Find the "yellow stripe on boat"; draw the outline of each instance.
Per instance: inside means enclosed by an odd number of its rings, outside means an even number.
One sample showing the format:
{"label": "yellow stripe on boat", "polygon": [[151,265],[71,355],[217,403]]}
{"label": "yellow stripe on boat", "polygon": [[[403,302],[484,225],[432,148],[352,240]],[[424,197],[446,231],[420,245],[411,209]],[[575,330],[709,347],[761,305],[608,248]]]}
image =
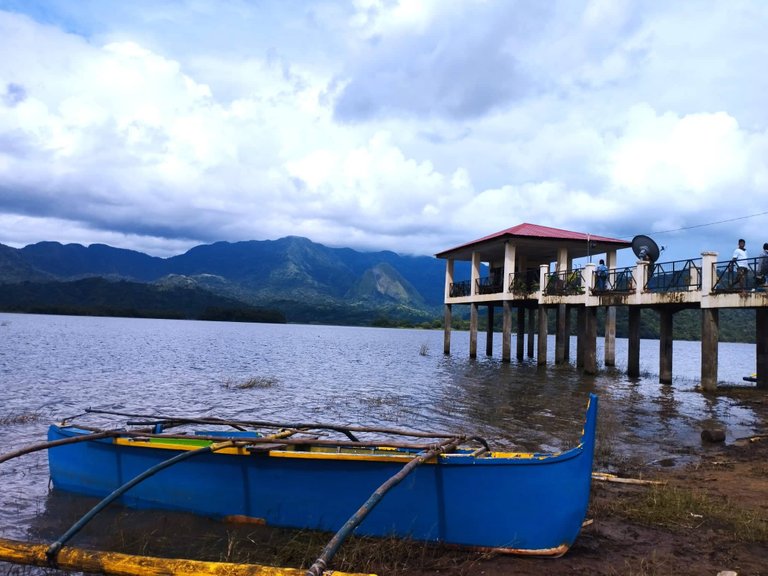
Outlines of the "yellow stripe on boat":
{"label": "yellow stripe on boat", "polygon": [[502,452],[494,451],[490,453],[489,457],[495,458],[516,459],[542,459],[552,456],[550,455],[537,455],[533,453],[509,452]]}
{"label": "yellow stripe on boat", "polygon": [[[114,443],[121,446],[149,448],[182,451],[186,451],[193,450],[214,444],[214,443],[208,440],[188,439],[158,439],[138,440],[131,438],[121,438],[119,437],[114,439]],[[250,454],[247,448],[234,446],[217,450],[216,452],[220,454],[246,455]]]}
{"label": "yellow stripe on boat", "polygon": [[[407,463],[414,459],[415,454],[366,454],[343,452],[297,451],[272,450],[268,453],[271,457],[282,458],[312,459],[319,460],[354,461],[402,462]],[[434,458],[424,462],[425,464],[434,463]]]}

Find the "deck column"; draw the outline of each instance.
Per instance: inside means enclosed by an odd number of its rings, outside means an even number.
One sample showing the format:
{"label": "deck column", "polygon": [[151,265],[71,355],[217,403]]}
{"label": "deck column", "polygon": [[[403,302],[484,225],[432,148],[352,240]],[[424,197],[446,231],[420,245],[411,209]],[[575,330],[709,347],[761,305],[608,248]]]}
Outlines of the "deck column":
{"label": "deck column", "polygon": [[538,331],[537,354],[537,365],[545,365],[547,361],[548,320],[548,308],[544,306],[538,306]]}
{"label": "deck column", "polygon": [[616,358],[616,306],[608,306],[605,310],[604,344],[604,362],[605,366],[615,366]]}
{"label": "deck column", "polygon": [[511,342],[512,312],[512,307],[510,301],[504,301],[502,305],[503,314],[502,323],[502,362],[510,362],[511,358]]}
{"label": "deck column", "polygon": [[[444,355],[450,355],[450,344],[452,316],[451,304],[445,304],[444,309]],[[446,267],[444,285],[444,298],[446,301],[450,297],[451,287],[454,281],[454,260],[449,258],[446,262]]]}
{"label": "deck column", "polygon": [[564,311],[564,337],[563,341],[564,355],[564,362],[568,363],[570,359],[571,337],[571,308],[567,305],[563,305]]}
{"label": "deck column", "polygon": [[517,360],[522,361],[524,357],[525,331],[525,308],[522,306],[517,306],[517,330],[516,353]]}
{"label": "deck column", "polygon": [[586,330],[585,321],[585,311],[586,307],[580,307],[577,308],[577,344],[576,363],[577,367],[584,367],[585,342],[586,335],[585,328]]}
{"label": "deck column", "polygon": [[660,320],[659,363],[659,383],[672,384],[673,342],[673,311],[667,308],[663,308],[659,310]]}
{"label": "deck column", "polygon": [[706,308],[701,310],[701,385],[703,390],[708,391],[713,391],[717,388],[719,324],[719,309],[715,308]]}
{"label": "deck column", "polygon": [[583,362],[584,370],[585,374],[592,375],[597,374],[596,344],[597,336],[597,307],[584,307],[584,325]]}
{"label": "deck column", "polygon": [[514,277],[516,266],[516,246],[508,240],[505,241],[504,250],[503,278],[502,282],[504,287],[503,292],[508,293],[510,283]]}
{"label": "deck column", "polygon": [[[616,362],[616,306],[608,306],[605,310],[604,337],[604,366],[615,366]],[[618,265],[617,250],[609,250],[606,254],[606,261],[607,267],[611,270],[617,269]]]}
{"label": "deck column", "polygon": [[488,305],[487,318],[486,341],[486,356],[491,357],[493,354],[494,325],[494,309],[495,307],[491,304]]}
{"label": "deck column", "polygon": [[527,351],[527,358],[534,358],[534,339],[536,330],[535,313],[534,308],[528,308],[528,328]]}
{"label": "deck column", "polygon": [[452,314],[452,304],[444,304],[444,355],[450,355]]}
{"label": "deck column", "polygon": [[630,306],[628,310],[628,365],[627,374],[631,377],[639,377],[640,373],[640,308],[636,306]]}
{"label": "deck column", "polygon": [[768,388],[768,308],[758,308],[756,311],[756,367],[757,387],[763,389]]}
{"label": "deck column", "polygon": [[470,303],[470,324],[469,357],[473,359],[477,357],[477,342],[478,320],[478,303]]}
{"label": "deck column", "polygon": [[555,346],[555,364],[565,363],[566,359],[565,342],[566,338],[567,322],[566,313],[567,315],[567,309],[565,304],[558,304],[556,310],[556,323]]}

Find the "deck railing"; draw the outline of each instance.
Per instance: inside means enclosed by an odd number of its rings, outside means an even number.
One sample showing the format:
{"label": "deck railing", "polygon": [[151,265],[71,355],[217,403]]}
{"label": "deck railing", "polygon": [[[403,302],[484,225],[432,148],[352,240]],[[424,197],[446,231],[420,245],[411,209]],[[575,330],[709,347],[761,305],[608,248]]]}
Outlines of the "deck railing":
{"label": "deck railing", "polygon": [[508,278],[507,291],[510,293],[520,293],[530,295],[539,290],[539,284],[537,274],[538,270],[531,269],[524,272],[510,273]]}
{"label": "deck railing", "polygon": [[737,292],[750,290],[765,291],[768,287],[766,283],[768,279],[762,272],[763,259],[767,258],[763,256],[736,261],[732,260],[713,263],[713,292]]}
{"label": "deck railing", "polygon": [[475,280],[475,293],[480,295],[500,293],[503,292],[503,285],[501,275],[490,275],[492,276],[482,277]]}
{"label": "deck railing", "polygon": [[454,297],[463,297],[471,295],[471,290],[472,284],[470,280],[466,280],[464,281],[454,282],[450,284],[449,291],[449,296],[453,298]]}
{"label": "deck railing", "polygon": [[673,292],[695,290],[701,289],[701,259],[690,259],[649,265],[648,277],[643,288],[647,292]]}
{"label": "deck railing", "polygon": [[584,294],[584,289],[585,283],[581,269],[571,270],[572,271],[555,272],[548,275],[544,293],[547,295],[573,295]]}
{"label": "deck railing", "polygon": [[596,272],[593,276],[592,294],[599,295],[614,293],[622,294],[633,293],[635,290],[635,284],[632,267],[608,269],[606,278],[600,278]]}

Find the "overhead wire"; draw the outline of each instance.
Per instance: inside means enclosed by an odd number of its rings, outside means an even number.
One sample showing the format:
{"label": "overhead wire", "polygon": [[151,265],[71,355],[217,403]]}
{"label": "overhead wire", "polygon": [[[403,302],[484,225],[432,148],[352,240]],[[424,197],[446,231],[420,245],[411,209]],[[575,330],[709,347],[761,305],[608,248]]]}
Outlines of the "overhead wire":
{"label": "overhead wire", "polygon": [[[768,215],[768,210],[763,212],[744,216],[742,216],[719,221],[695,225],[662,231],[656,231],[651,234],[658,235],[700,228],[743,220],[759,216]],[[630,238],[635,236],[620,236],[620,238]]]}

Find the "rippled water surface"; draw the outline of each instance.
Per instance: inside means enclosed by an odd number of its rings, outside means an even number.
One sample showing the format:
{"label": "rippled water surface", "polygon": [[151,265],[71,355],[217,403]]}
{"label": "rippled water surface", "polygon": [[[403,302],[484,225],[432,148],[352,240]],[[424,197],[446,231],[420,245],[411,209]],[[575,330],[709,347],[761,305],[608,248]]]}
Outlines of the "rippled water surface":
{"label": "rippled water surface", "polygon": [[[617,340],[617,366],[587,378],[572,364],[537,366],[535,361],[500,363],[500,334],[493,357],[468,358],[468,333],[453,332],[451,356],[443,356],[443,331],[292,325],[280,325],[0,314],[0,453],[44,439],[48,424],[95,406],[123,411],[230,417],[246,419],[332,422],[469,433],[486,437],[494,447],[536,450],[567,448],[578,439],[588,393],[596,392],[600,399],[599,441],[616,451],[651,462],[701,449],[701,427],[715,423],[727,429],[727,441],[767,431],[761,392],[744,390],[705,395],[696,389],[700,368],[700,345],[696,342],[674,342],[673,385],[658,384],[658,341],[642,341],[640,379],[626,377],[626,340]],[[47,494],[47,466],[44,452],[0,464],[5,489],[0,499],[0,530],[3,535],[20,537],[53,508],[67,507]],[[743,384],[742,377],[755,371],[755,345],[720,344],[719,380],[724,384]],[[237,386],[254,377],[262,385],[245,389]],[[598,359],[603,357],[599,339]],[[552,357],[555,344],[547,346]],[[479,349],[485,351],[482,334]]]}

